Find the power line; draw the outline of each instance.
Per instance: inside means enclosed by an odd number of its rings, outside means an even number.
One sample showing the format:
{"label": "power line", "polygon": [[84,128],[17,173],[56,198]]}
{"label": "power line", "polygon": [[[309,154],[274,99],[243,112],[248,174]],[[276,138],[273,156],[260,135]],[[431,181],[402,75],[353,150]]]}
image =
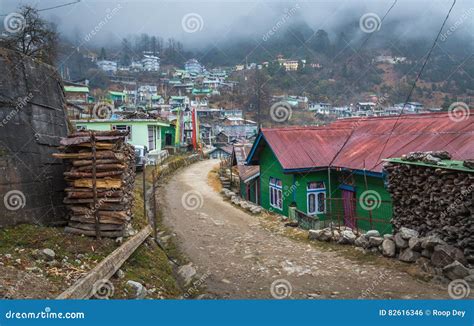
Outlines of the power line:
{"label": "power line", "polygon": [[[47,11],[55,9],[72,5],[81,2],[81,0],[76,0],[73,2],[71,2],[58,5],[50,7],[39,9],[37,9],[37,12]],[[4,17],[9,15],[8,14],[0,14],[0,17]]]}
{"label": "power line", "polygon": [[430,49],[422,66],[409,92],[402,108],[392,128],[382,149],[376,162],[374,167],[377,165],[389,141],[392,134],[398,123],[400,118],[403,113],[405,107],[408,103],[416,86],[416,84],[420,77],[431,55],[431,54],[435,47],[445,25],[449,17],[451,12],[455,5],[457,0],[454,0],[446,16],[436,37],[431,48]]}

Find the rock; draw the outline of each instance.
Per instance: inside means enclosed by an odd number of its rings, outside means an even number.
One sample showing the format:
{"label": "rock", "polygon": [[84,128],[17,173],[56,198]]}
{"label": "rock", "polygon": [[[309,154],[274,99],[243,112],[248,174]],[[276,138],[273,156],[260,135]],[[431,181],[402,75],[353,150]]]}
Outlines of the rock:
{"label": "rock", "polygon": [[48,261],[46,264],[50,267],[61,267],[61,263],[60,262],[56,260],[51,260],[53,261]]}
{"label": "rock", "polygon": [[352,231],[348,230],[345,230],[341,232],[341,236],[338,242],[338,243],[343,244],[354,244],[356,237],[356,236]]}
{"label": "rock", "polygon": [[12,257],[12,255],[10,254],[6,254],[3,256],[7,259],[11,259]]}
{"label": "rock", "polygon": [[420,236],[419,235],[418,231],[409,228],[403,227],[401,227],[399,231],[399,233],[403,239],[408,240],[411,238],[416,237]]}
{"label": "rock", "polygon": [[314,230],[310,229],[309,231],[308,238],[310,240],[319,240],[320,233],[324,232],[322,231],[324,230]]}
{"label": "rock", "polygon": [[421,252],[422,248],[421,243],[422,245],[422,240],[416,237],[411,237],[408,242],[409,248],[415,251],[420,252]]}
{"label": "rock", "polygon": [[467,276],[463,279],[467,282],[468,282],[472,289],[474,286],[474,274],[471,274]]}
{"label": "rock", "polygon": [[466,277],[470,275],[469,269],[467,268],[462,264],[458,261],[454,261],[454,262],[448,265],[443,268],[443,274],[448,278],[451,280],[461,279]]}
{"label": "rock", "polygon": [[367,248],[369,245],[369,240],[367,240],[366,236],[362,235],[363,236],[359,236],[354,242],[355,246],[363,248]]}
{"label": "rock", "polygon": [[115,273],[114,276],[115,278],[120,279],[124,278],[125,276],[125,274],[122,269],[118,269]]}
{"label": "rock", "polygon": [[53,261],[55,258],[55,253],[52,249],[46,248],[41,251],[41,254],[45,260],[46,261]]}
{"label": "rock", "polygon": [[421,252],[421,254],[422,256],[430,259],[433,253],[433,251],[427,249],[423,249]]}
{"label": "rock", "polygon": [[427,273],[431,274],[435,274],[434,269],[434,268],[431,264],[430,260],[429,259],[424,257],[421,257],[416,260],[416,264],[419,265],[422,270]]}
{"label": "rock", "polygon": [[419,253],[408,248],[406,249],[400,253],[399,260],[409,263],[413,263],[422,255]]}
{"label": "rock", "polygon": [[437,245],[434,249],[434,251],[431,257],[431,261],[434,266],[442,268],[452,263],[456,260],[465,265],[467,265],[467,261],[465,259],[463,252],[459,249],[453,246],[449,245]]}
{"label": "rock", "polygon": [[383,235],[383,238],[386,239],[393,240],[393,234],[387,234]]}
{"label": "rock", "polygon": [[429,236],[422,239],[422,248],[425,249],[432,250],[436,247],[434,246],[440,245],[447,244],[437,236],[433,235],[431,236]]}
{"label": "rock", "polygon": [[121,245],[123,242],[123,237],[119,237],[115,239],[115,242],[119,245]]}
{"label": "rock", "polygon": [[260,207],[256,207],[252,209],[251,208],[251,212],[254,214],[260,214],[262,212],[262,208]]}
{"label": "rock", "polygon": [[135,281],[130,280],[125,284],[129,287],[134,291],[134,295],[136,299],[142,299],[146,297],[147,293],[147,291],[145,287],[140,283]]}
{"label": "rock", "polygon": [[396,247],[395,242],[389,239],[385,239],[382,243],[382,254],[387,257],[394,257],[396,252]]}
{"label": "rock", "polygon": [[383,243],[384,239],[381,237],[370,237],[369,240],[369,245],[372,247],[377,247]]}
{"label": "rock", "polygon": [[332,239],[337,242],[340,240],[341,236],[340,232],[337,230],[333,230],[332,235]]}
{"label": "rock", "polygon": [[365,235],[367,238],[367,239],[371,237],[380,237],[380,234],[378,230],[370,230],[366,232]]}
{"label": "rock", "polygon": [[196,270],[192,265],[194,264],[190,263],[189,264],[181,266],[178,270],[178,273],[182,278],[185,285],[186,286],[187,286],[192,282],[193,278],[196,274]]}
{"label": "rock", "polygon": [[404,239],[403,238],[400,233],[396,233],[394,237],[394,241],[397,248],[403,249],[408,248],[408,241]]}

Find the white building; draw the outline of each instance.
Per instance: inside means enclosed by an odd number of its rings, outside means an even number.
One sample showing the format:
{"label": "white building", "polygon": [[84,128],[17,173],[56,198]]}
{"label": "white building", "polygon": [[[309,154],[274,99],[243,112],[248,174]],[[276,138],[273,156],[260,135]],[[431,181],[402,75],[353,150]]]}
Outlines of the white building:
{"label": "white building", "polygon": [[160,59],[158,56],[150,55],[144,55],[144,57],[141,61],[142,65],[144,71],[159,71],[160,65]]}
{"label": "white building", "polygon": [[117,70],[117,62],[112,61],[108,60],[100,60],[96,62],[98,63],[97,64],[100,69],[106,72],[108,72],[115,73]]}
{"label": "white building", "polygon": [[330,111],[332,107],[333,106],[329,103],[320,102],[318,103],[311,103],[309,107],[309,111],[313,111],[317,113],[324,114],[330,114]]}

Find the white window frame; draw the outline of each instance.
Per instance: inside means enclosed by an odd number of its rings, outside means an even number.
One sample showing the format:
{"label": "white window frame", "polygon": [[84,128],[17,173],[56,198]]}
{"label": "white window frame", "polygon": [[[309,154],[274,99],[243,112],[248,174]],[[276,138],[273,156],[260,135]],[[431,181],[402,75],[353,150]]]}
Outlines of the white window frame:
{"label": "white window frame", "polygon": [[133,139],[132,138],[132,127],[133,126],[129,125],[122,124],[112,125],[112,130],[128,131],[129,132],[127,138],[129,140]]}
{"label": "white window frame", "polygon": [[[307,215],[312,216],[319,214],[323,214],[326,213],[326,190],[324,182],[320,182],[323,184],[323,187],[317,188],[309,188],[309,184],[313,182],[309,182],[307,186]],[[318,198],[320,194],[322,194],[324,198],[324,208],[322,211],[321,209]],[[311,195],[314,195],[314,211],[310,211],[310,199]]]}
{"label": "white window frame", "polygon": [[[148,149],[149,151],[156,150],[157,146],[157,129],[155,125],[148,125],[147,128],[147,132],[148,137],[147,139],[148,141],[147,146],[148,144]],[[150,142],[150,131],[152,135],[151,135],[153,146],[152,145]],[[151,131],[150,129],[151,127]]]}
{"label": "white window frame", "polygon": [[[269,200],[270,206],[279,210],[283,210],[283,203],[282,182],[281,180],[276,178],[270,177],[269,182]],[[277,181],[280,181],[281,184],[279,186]]]}

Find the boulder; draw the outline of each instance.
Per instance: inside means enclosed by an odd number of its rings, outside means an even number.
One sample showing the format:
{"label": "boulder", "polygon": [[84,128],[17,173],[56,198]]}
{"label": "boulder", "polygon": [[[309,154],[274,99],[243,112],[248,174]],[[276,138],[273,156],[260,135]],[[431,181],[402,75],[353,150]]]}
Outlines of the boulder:
{"label": "boulder", "polygon": [[415,251],[420,252],[421,252],[422,248],[421,243],[422,245],[422,240],[416,237],[411,237],[408,242],[409,248]]}
{"label": "boulder", "polygon": [[41,251],[41,254],[45,261],[53,261],[55,258],[55,253],[52,249],[46,248]]}
{"label": "boulder", "polygon": [[330,229],[326,228],[327,229],[323,229],[319,236],[318,240],[320,241],[324,241],[329,242],[332,238],[332,233]]}
{"label": "boulder", "polygon": [[382,243],[382,254],[385,256],[390,257],[394,257],[396,253],[396,247],[395,242],[389,239],[385,239]]}
{"label": "boulder", "polygon": [[354,242],[355,246],[359,247],[366,248],[369,246],[369,240],[367,240],[366,236],[362,235],[363,236],[359,236]]}
{"label": "boulder", "polygon": [[197,272],[196,273],[196,269],[194,268],[192,263],[189,263],[189,264],[181,266],[178,270],[178,275],[182,278],[185,285],[186,286],[188,286],[192,281]]}
{"label": "boulder", "polygon": [[418,252],[414,251],[409,248],[407,248],[401,252],[399,256],[399,260],[409,263],[413,263],[422,255]]}
{"label": "boulder", "polygon": [[120,279],[124,278],[125,276],[125,274],[122,269],[118,269],[115,273],[114,276],[115,278]]}
{"label": "boulder", "polygon": [[147,291],[145,287],[140,283],[135,281],[130,280],[125,284],[129,287],[134,291],[133,295],[134,295],[136,299],[142,299],[146,297],[147,293]]}
{"label": "boulder", "polygon": [[375,237],[370,237],[369,240],[369,245],[372,247],[376,247],[380,246],[383,242],[385,240],[381,237],[377,237],[373,236]]}
{"label": "boulder", "polygon": [[422,256],[430,259],[433,253],[433,251],[427,249],[423,249],[421,252],[421,254]]}
{"label": "boulder", "polygon": [[320,234],[324,231],[322,230],[314,230],[310,229],[308,235],[308,239],[311,240],[319,240],[319,238]]}
{"label": "boulder", "polygon": [[467,261],[465,259],[463,252],[459,249],[451,245],[437,245],[434,249],[433,253],[431,257],[431,261],[434,266],[442,268],[452,263],[456,260],[465,265],[467,265]]}
{"label": "boulder", "polygon": [[383,237],[385,239],[393,240],[393,234],[384,234]]}
{"label": "boulder", "polygon": [[356,235],[351,231],[346,229],[347,230],[345,230],[341,232],[341,236],[338,242],[338,243],[343,244],[354,244],[354,243],[356,239]]}
{"label": "boulder", "polygon": [[422,239],[422,248],[425,249],[432,250],[438,245],[440,245],[447,244],[437,236],[435,235],[431,235],[433,236],[429,236]]}
{"label": "boulder", "polygon": [[448,278],[451,280],[462,279],[470,275],[469,269],[467,268],[462,264],[458,261],[454,261],[454,262],[448,265],[443,268],[443,274]]}
{"label": "boulder", "polygon": [[370,230],[366,232],[365,235],[367,238],[374,237],[380,237],[380,234],[378,230]]}
{"label": "boulder", "polygon": [[404,227],[401,227],[398,233],[400,234],[403,239],[408,240],[411,238],[416,237],[420,236],[419,235],[418,231]]}
{"label": "boulder", "polygon": [[397,247],[398,248],[403,249],[408,248],[408,241],[402,238],[402,237],[400,233],[396,233],[394,237],[394,241]]}

